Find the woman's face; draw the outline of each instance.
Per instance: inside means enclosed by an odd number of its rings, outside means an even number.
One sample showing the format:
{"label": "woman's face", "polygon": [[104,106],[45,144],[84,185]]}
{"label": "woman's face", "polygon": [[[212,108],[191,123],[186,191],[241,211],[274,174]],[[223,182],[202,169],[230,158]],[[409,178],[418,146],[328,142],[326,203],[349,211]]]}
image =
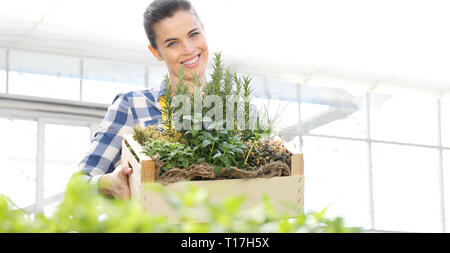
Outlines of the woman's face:
{"label": "woman's face", "polygon": [[178,11],[172,17],[164,19],[154,25],[154,29],[156,37],[157,50],[151,50],[155,57],[160,61],[164,61],[169,71],[171,78],[178,78],[180,68],[184,65],[184,76],[185,80],[192,80],[195,72],[199,78],[204,77],[208,59],[208,48],[205,36],[200,22],[196,15],[191,11]]}

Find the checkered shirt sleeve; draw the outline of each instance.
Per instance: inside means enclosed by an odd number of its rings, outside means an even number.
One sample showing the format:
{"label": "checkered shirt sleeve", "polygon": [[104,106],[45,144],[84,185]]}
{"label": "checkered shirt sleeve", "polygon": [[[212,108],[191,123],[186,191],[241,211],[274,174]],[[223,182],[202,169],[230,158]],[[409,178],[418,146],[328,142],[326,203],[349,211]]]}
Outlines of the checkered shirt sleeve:
{"label": "checkered shirt sleeve", "polygon": [[125,134],[133,134],[133,125],[139,124],[143,127],[156,124],[162,127],[162,120],[159,101],[157,99],[165,93],[165,89],[160,87],[138,91],[134,91],[119,94],[115,97],[91,142],[88,151],[79,165],[79,171],[83,173],[87,180],[96,185],[101,176],[111,172],[120,165],[121,155],[122,139]]}
{"label": "checkered shirt sleeve", "polygon": [[84,158],[79,165],[79,169],[86,174],[91,182],[96,184],[99,178],[103,175],[111,172],[120,164],[122,135],[132,133],[135,120],[131,112],[129,98],[124,94],[120,94],[115,97],[113,103],[109,107],[106,114],[92,140],[90,144],[89,149]]}

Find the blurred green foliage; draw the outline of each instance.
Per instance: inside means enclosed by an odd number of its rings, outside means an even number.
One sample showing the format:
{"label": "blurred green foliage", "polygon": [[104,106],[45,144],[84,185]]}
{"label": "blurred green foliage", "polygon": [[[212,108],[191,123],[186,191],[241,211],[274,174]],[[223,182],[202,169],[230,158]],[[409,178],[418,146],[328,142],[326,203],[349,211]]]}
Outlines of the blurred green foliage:
{"label": "blurred green foliage", "polygon": [[[343,219],[339,217],[332,219],[325,217],[326,208],[320,212],[310,212],[301,214],[293,218],[277,212],[267,197],[263,198],[260,204],[250,209],[241,208],[245,201],[245,196],[231,196],[220,202],[214,201],[208,195],[208,193],[191,185],[182,192],[167,191],[164,187],[157,184],[147,185],[148,189],[164,196],[167,202],[176,210],[177,218],[175,225],[167,222],[167,217],[154,215],[146,212],[136,200],[125,201],[112,198],[107,198],[99,194],[94,186],[84,180],[78,175],[74,175],[68,184],[63,202],[59,204],[54,214],[47,216],[42,213],[35,216],[28,214],[16,206],[8,197],[0,195],[0,232],[12,233],[17,232],[41,233],[92,232],[105,233],[126,232],[161,232],[170,233],[174,232],[189,233],[203,232],[254,233],[278,232],[285,233],[305,232],[309,233],[316,232],[334,233],[339,232],[360,232],[361,228],[353,228],[345,227]],[[206,215],[199,217],[196,211],[200,207],[207,209]]]}

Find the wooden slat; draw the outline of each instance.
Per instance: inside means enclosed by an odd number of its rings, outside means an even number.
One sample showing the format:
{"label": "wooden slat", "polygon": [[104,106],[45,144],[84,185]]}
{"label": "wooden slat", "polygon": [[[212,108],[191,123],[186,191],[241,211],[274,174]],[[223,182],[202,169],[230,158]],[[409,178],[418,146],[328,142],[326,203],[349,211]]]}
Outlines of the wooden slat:
{"label": "wooden slat", "polygon": [[[286,212],[290,217],[294,217],[304,210],[303,189],[304,185],[303,180],[303,176],[288,176],[284,177],[263,178],[245,179],[237,179],[194,181],[187,181],[170,184],[164,187],[167,191],[183,192],[190,183],[203,190],[207,191],[211,199],[215,201],[219,201],[223,200],[228,196],[238,196],[245,195],[246,199],[243,208],[251,208],[260,203],[263,196],[267,195],[277,211],[281,213]],[[144,209],[156,215],[167,215],[172,221],[176,213],[167,203],[161,195],[147,190],[143,189],[143,195],[142,202]],[[206,211],[201,206],[197,213],[202,214]]]}
{"label": "wooden slat", "polygon": [[121,163],[122,167],[129,167],[130,164],[133,169],[133,173],[132,174],[128,176],[128,181],[131,193],[132,198],[136,198],[139,199],[141,194],[141,167],[140,163],[138,163],[133,155],[126,145],[124,140],[123,142],[122,140],[122,148]]}
{"label": "wooden slat", "polygon": [[291,159],[291,175],[293,176],[304,175],[304,166],[303,153],[301,153],[299,149],[295,146],[286,142],[284,142],[284,147],[292,154]]}
{"label": "wooden slat", "polygon": [[[155,172],[155,165],[151,158],[146,155],[141,153],[142,149],[139,143],[138,143],[133,139],[132,135],[125,135],[122,144],[122,153],[123,151],[122,159],[130,163],[130,164],[133,169],[133,175],[132,177],[135,182],[131,183],[139,184],[149,182],[154,182],[156,177]],[[140,160],[139,163],[136,159],[132,153],[127,146],[126,143],[128,143]],[[128,166],[128,163],[123,164]]]}
{"label": "wooden slat", "polygon": [[298,191],[298,206],[301,212],[304,212],[304,190],[305,178],[304,176],[300,176],[298,184],[297,183],[298,188],[297,193]]}
{"label": "wooden slat", "polygon": [[128,134],[123,137],[128,143],[131,147],[138,157],[140,161],[146,160],[150,160],[152,159],[143,153],[142,152],[143,150],[141,145],[136,141],[134,139],[132,136],[132,134]]}
{"label": "wooden slat", "polygon": [[300,154],[293,154],[291,157],[291,175],[294,176],[303,176],[304,174],[304,165],[303,154],[299,153]]}
{"label": "wooden slat", "polygon": [[[122,148],[122,156],[125,155],[127,160],[130,164],[133,169],[138,168],[139,170],[141,166],[140,164],[136,159],[129,149],[128,148],[124,142],[123,141]],[[124,165],[129,165],[127,164],[126,164]]]}
{"label": "wooden slat", "polygon": [[155,169],[155,165],[154,161],[150,160],[141,160],[140,165],[141,163],[141,183],[154,182],[155,182],[156,176]]}

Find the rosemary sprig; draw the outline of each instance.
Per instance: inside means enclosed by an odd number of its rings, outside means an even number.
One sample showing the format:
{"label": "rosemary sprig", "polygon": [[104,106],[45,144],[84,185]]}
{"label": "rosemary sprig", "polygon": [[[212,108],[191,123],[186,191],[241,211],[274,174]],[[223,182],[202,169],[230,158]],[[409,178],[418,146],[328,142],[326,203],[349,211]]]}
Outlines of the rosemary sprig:
{"label": "rosemary sprig", "polygon": [[244,120],[245,124],[244,125],[245,129],[249,129],[250,126],[249,125],[250,117],[249,119],[250,109],[250,101],[251,97],[250,96],[253,91],[253,90],[250,85],[251,79],[253,79],[248,76],[244,76],[243,79],[244,84],[243,82],[244,108]]}
{"label": "rosemary sprig", "polygon": [[187,93],[188,89],[184,79],[184,66],[181,66],[180,70],[179,71],[178,81],[176,87],[176,94],[179,95],[187,95]]}
{"label": "rosemary sprig", "polygon": [[214,53],[214,61],[213,72],[211,75],[211,83],[209,91],[208,95],[214,94],[215,95],[220,95],[222,86],[223,70],[221,57],[221,53]]}
{"label": "rosemary sprig", "polygon": [[[237,75],[235,71],[232,76],[233,80],[235,84],[235,90],[234,92],[235,98],[240,98],[242,87],[241,80]],[[238,104],[236,103],[234,103],[234,116],[233,114],[234,122],[234,130],[237,131],[238,131],[237,113],[238,109]]]}
{"label": "rosemary sprig", "polygon": [[172,129],[173,127],[173,120],[172,122],[173,114],[173,110],[172,103],[173,99],[172,94],[172,86],[170,82],[170,78],[168,74],[165,75],[164,84],[166,92],[165,93],[160,99],[164,102],[165,106],[161,106],[161,113],[166,116],[166,118],[163,122],[164,127],[167,129]]}

